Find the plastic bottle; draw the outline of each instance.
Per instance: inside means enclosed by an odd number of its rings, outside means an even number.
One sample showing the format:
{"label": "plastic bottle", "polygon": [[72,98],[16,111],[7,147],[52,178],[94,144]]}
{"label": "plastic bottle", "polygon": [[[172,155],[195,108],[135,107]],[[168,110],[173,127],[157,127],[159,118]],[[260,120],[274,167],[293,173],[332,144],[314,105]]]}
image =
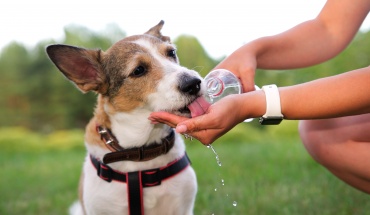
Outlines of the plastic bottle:
{"label": "plastic bottle", "polygon": [[209,102],[213,104],[214,103],[226,96],[232,94],[238,94],[242,93],[242,86],[238,78],[231,72],[227,70],[223,69],[219,69],[211,72],[204,78],[208,95],[208,98],[206,95],[206,98]]}
{"label": "plastic bottle", "polygon": [[[218,101],[228,95],[233,94],[241,94],[243,91],[241,83],[239,79],[231,72],[225,69],[218,69],[211,72],[204,78],[208,95],[206,96],[205,96],[207,101],[212,104]],[[253,120],[254,119],[246,119],[245,122],[249,122]],[[255,87],[256,89],[260,89],[256,86]]]}

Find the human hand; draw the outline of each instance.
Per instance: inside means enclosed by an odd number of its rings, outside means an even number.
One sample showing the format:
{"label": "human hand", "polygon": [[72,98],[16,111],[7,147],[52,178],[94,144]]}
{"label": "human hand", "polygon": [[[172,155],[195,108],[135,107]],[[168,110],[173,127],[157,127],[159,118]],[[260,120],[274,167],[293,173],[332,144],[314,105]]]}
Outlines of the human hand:
{"label": "human hand", "polygon": [[255,54],[251,51],[247,45],[245,45],[238,49],[233,53],[222,61],[221,63],[217,65],[214,69],[225,69],[230,71],[236,75],[241,81],[243,88],[243,92],[247,92],[255,90],[254,86],[255,86],[254,80],[256,67],[257,67],[256,58]]}
{"label": "human hand", "polygon": [[150,115],[149,119],[154,123],[164,123],[172,127],[176,127],[176,132],[189,135],[197,139],[201,142],[206,145],[210,144],[234,127],[236,125],[241,122],[246,118],[242,116],[240,110],[243,106],[238,103],[242,100],[241,95],[229,95],[216,103],[210,106],[206,112],[202,115],[190,119],[185,117],[175,115],[165,112],[155,112]]}

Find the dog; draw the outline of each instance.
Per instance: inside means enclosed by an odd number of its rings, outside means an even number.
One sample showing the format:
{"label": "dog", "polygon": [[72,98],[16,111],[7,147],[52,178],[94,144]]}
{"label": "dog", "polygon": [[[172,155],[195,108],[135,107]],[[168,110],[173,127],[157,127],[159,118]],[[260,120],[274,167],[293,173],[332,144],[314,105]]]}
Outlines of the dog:
{"label": "dog", "polygon": [[91,91],[97,93],[97,102],[93,117],[87,125],[85,135],[85,144],[87,151],[79,186],[79,200],[71,208],[70,213],[90,215],[94,214],[167,215],[192,215],[197,189],[196,175],[185,152],[185,145],[181,136],[174,132],[173,128],[161,123],[155,124],[150,122],[148,118],[151,112],[160,111],[167,111],[182,116],[191,117],[191,112],[188,107],[199,100],[204,95],[205,91],[203,80],[197,72],[180,66],[175,45],[171,43],[170,38],[160,33],[165,22],[161,21],[144,34],[126,37],[114,44],[106,51],[89,49],[61,44],[55,44],[47,46],[46,51],[50,59],[62,73],[68,79],[80,90],[84,93]]}

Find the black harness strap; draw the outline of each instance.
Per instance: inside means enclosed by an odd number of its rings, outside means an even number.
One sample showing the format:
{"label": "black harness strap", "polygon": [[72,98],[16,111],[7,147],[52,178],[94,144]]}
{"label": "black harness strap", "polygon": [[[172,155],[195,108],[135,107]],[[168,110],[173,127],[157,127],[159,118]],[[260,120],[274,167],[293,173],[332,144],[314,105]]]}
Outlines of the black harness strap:
{"label": "black harness strap", "polygon": [[156,186],[160,185],[162,181],[174,176],[179,173],[191,164],[190,160],[185,152],[182,158],[176,160],[170,163],[166,166],[159,168],[142,171],[123,173],[112,169],[106,164],[95,158],[94,156],[90,155],[91,162],[97,171],[97,175],[102,179],[108,182],[115,180],[121,182],[127,183],[129,207],[129,215],[144,215],[143,198],[143,187],[149,187]]}
{"label": "black harness strap", "polygon": [[142,180],[140,172],[128,172],[130,173],[126,173],[126,178],[128,178],[127,187],[128,196],[129,214],[134,215],[142,215],[144,214],[143,205],[142,190],[143,192],[142,185]]}

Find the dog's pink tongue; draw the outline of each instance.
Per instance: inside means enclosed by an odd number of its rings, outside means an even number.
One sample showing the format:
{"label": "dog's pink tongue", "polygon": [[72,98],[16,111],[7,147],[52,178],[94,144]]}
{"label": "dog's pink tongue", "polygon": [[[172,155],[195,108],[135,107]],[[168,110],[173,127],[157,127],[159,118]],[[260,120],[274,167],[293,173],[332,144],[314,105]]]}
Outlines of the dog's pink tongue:
{"label": "dog's pink tongue", "polygon": [[211,104],[206,101],[204,97],[200,96],[202,97],[198,97],[195,101],[188,105],[188,107],[191,112],[191,117],[194,117],[199,116],[205,113]]}

